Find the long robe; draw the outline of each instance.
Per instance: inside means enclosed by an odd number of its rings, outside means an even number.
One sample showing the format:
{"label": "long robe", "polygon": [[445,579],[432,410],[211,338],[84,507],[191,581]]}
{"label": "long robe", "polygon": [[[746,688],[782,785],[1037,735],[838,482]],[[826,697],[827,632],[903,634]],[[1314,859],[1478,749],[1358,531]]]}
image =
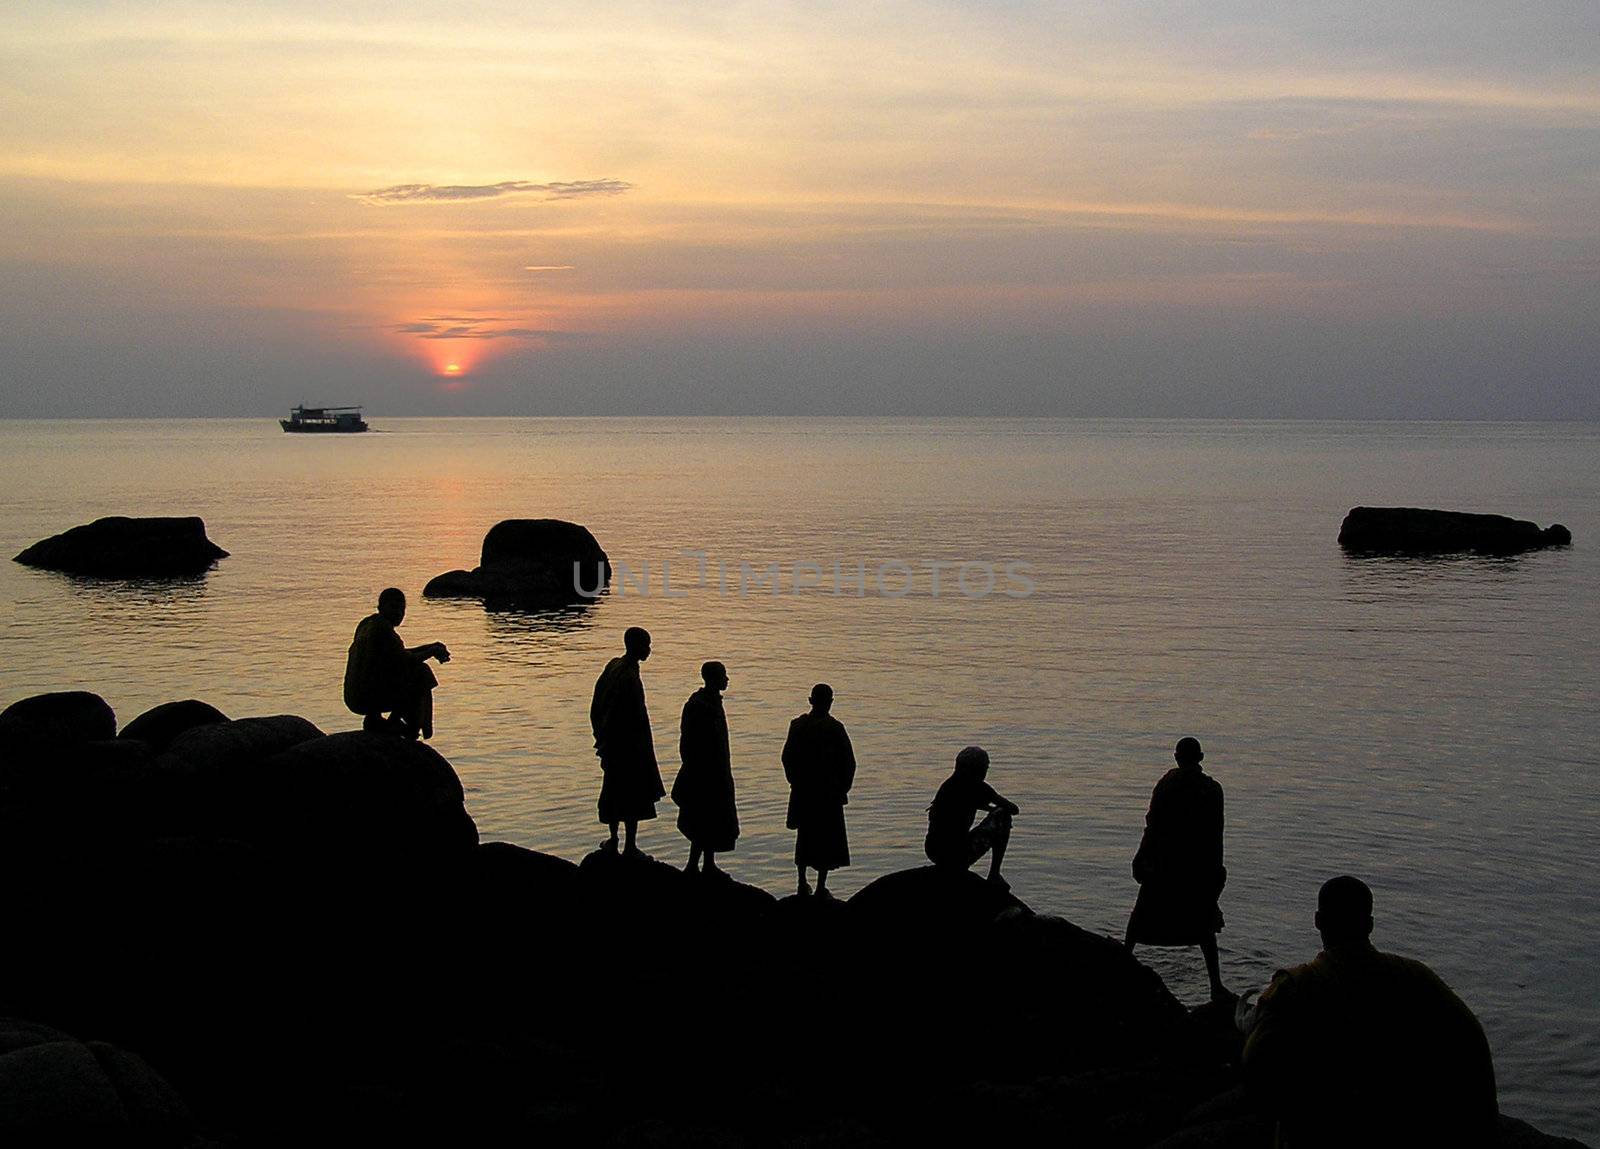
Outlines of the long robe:
{"label": "long robe", "polygon": [[781,758],[791,789],[786,825],[797,831],[795,861],[797,865],[829,871],[851,864],[843,809],[854,779],[856,763],[848,735],[842,724],[830,715],[808,712],[792,720]]}
{"label": "long robe", "polygon": [[1170,769],[1154,788],[1141,844],[1134,860],[1134,877],[1142,884],[1130,921],[1130,935],[1135,942],[1158,945],[1192,945],[1220,931],[1224,922],[1217,901],[1227,877],[1223,861],[1223,792],[1219,784],[1196,765]]}
{"label": "long robe", "polygon": [[426,693],[437,685],[437,678],[423,660],[410,657],[392,622],[375,612],[358,623],[348,652],[343,691],[345,704],[353,713],[365,716],[414,709]]}
{"label": "long robe", "polygon": [[739,833],[727,721],[720,693],[706,686],[690,696],[682,711],[680,741],[681,767],[671,791],[672,801],[678,806],[677,829],[696,846],[718,853],[732,850]]}
{"label": "long robe", "polygon": [[598,805],[598,819],[602,824],[653,819],[656,815],[655,802],[666,794],[657,763],[638,661],[624,655],[610,660],[596,682],[591,708],[591,723],[604,777]]}
{"label": "long robe", "polygon": [[1360,1145],[1447,1146],[1458,1149],[1498,1144],[1497,1097],[1491,1053],[1482,1028],[1470,1009],[1424,963],[1376,950],[1368,941],[1326,948],[1310,963],[1279,972],[1259,999],[1256,1022],[1243,1051],[1244,1078],[1255,1101],[1280,1119],[1287,1144],[1297,1149],[1332,1149]]}

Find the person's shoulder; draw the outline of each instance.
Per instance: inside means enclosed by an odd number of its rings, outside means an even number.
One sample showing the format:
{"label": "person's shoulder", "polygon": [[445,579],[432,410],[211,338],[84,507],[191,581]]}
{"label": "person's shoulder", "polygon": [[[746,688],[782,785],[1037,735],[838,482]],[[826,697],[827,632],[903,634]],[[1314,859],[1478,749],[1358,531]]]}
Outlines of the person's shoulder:
{"label": "person's shoulder", "polygon": [[1371,953],[1371,960],[1389,979],[1409,983],[1419,990],[1432,990],[1455,996],[1447,984],[1434,970],[1421,960],[1374,949]]}

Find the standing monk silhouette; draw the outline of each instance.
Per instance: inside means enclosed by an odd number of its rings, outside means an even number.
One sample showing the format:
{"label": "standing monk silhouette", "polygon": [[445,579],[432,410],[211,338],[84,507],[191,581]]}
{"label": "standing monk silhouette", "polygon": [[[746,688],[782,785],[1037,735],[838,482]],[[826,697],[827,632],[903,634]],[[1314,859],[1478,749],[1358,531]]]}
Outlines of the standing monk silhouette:
{"label": "standing monk silhouette", "polygon": [[843,807],[855,776],[856,762],[848,735],[842,724],[830,714],[834,694],[830,685],[819,683],[812,689],[809,700],[813,709],[792,720],[781,758],[791,789],[786,826],[797,831],[795,856],[800,896],[812,893],[805,876],[808,867],[817,869],[817,895],[831,897],[825,886],[828,871],[850,865]]}
{"label": "standing monk silhouette", "polygon": [[1130,953],[1138,943],[1166,946],[1200,945],[1204,956],[1213,1002],[1229,1002],[1235,999],[1221,982],[1216,936],[1224,924],[1217,899],[1227,880],[1223,859],[1223,791],[1219,784],[1200,769],[1204,755],[1198,739],[1184,736],[1177,744],[1174,755],[1177,765],[1162,777],[1152,793],[1144,834],[1133,862],[1133,873],[1141,888],[1126,929],[1125,946]]}
{"label": "standing monk silhouette", "polygon": [[601,762],[603,782],[598,804],[599,821],[609,826],[610,836],[601,848],[617,850],[619,822],[626,825],[626,856],[644,858],[636,843],[638,822],[656,817],[655,802],[665,794],[657,762],[640,673],[640,663],[651,655],[650,634],[642,628],[630,627],[624,634],[625,653],[609,661],[596,682],[590,713],[597,755]]}
{"label": "standing monk silhouette", "polygon": [[690,842],[690,855],[684,870],[695,873],[703,851],[705,876],[724,874],[714,863],[714,853],[731,851],[739,835],[728,728],[721,694],[730,684],[724,664],[711,660],[703,665],[700,672],[705,685],[690,696],[682,711],[680,742],[681,767],[670,796],[679,809],[677,828]]}

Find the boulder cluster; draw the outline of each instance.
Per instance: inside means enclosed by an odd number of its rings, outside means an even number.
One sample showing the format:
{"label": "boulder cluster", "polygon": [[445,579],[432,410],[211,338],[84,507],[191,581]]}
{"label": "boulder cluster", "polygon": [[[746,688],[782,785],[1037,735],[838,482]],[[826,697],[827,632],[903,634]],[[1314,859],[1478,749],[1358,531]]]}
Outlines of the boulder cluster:
{"label": "boulder cluster", "polygon": [[423,596],[437,598],[479,598],[488,605],[540,609],[584,602],[597,596],[610,580],[609,558],[589,529],[575,523],[553,519],[515,519],[501,521],[491,528],[483,540],[479,565],[470,571],[457,569],[434,577],[425,586]]}
{"label": "boulder cluster", "polygon": [[[880,878],[846,901],[792,897],[599,849],[579,864],[500,842],[480,843],[454,769],[431,748],[380,734],[326,733],[295,715],[231,719],[196,699],[160,705],[122,726],[100,696],[69,691],[21,700],[0,713],[0,860],[8,876],[0,1000],[0,1020],[0,1141],[137,1145],[475,1143],[860,1146],[917,1143],[1268,1146],[1272,1129],[1240,1089],[1232,1019],[1185,1009],[1117,943],[1038,912],[974,875],[921,868]],[[1505,1144],[1556,1144],[1508,1119]]]}

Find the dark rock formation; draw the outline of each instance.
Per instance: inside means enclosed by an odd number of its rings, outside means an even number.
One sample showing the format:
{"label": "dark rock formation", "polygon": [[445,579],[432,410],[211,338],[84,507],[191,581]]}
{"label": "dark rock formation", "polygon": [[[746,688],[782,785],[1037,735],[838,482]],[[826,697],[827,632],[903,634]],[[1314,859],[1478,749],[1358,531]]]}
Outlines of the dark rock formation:
{"label": "dark rock formation", "polygon": [[173,738],[160,758],[161,765],[168,770],[190,773],[237,769],[257,763],[305,741],[324,737],[324,732],[304,718],[292,714],[267,717],[256,717],[194,726]]}
{"label": "dark rock formation", "polygon": [[300,852],[356,854],[380,859],[402,857],[411,865],[422,859],[468,852],[478,845],[477,827],[465,809],[463,786],[450,764],[429,746],[383,734],[349,732],[304,740],[265,761],[255,771],[241,771],[255,814],[253,838],[263,847]]}
{"label": "dark rock formation", "polygon": [[1345,517],[1337,541],[1347,550],[1358,552],[1416,554],[1440,554],[1462,552],[1508,555],[1534,549],[1571,544],[1571,531],[1558,523],[1542,530],[1534,522],[1495,515],[1423,509],[1355,507]]}
{"label": "dark rock formation", "polygon": [[179,1094],[140,1057],[102,1041],[83,1042],[50,1027],[18,1019],[0,1018],[0,1141],[8,1145],[123,1145],[162,1149],[198,1145],[194,1121]]}
{"label": "dark rock formation", "polygon": [[512,519],[495,524],[483,540],[480,565],[471,571],[455,570],[435,577],[426,584],[423,596],[440,598],[461,597],[481,598],[487,603],[544,609],[592,599],[610,579],[608,556],[585,526],[555,519]]}
{"label": "dark rock formation", "polygon": [[[0,956],[0,1015],[41,1018],[80,1034],[112,1034],[150,1069],[88,1043],[9,1075],[7,1031],[0,1026],[0,1141],[12,1113],[44,1114],[42,1139],[71,1144],[83,1119],[120,1111],[143,1135],[109,1143],[180,1144],[193,1128],[165,1079],[220,1143],[765,1145],[1046,1144],[1265,1148],[1272,1129],[1240,1087],[1239,1038],[1225,1009],[1188,1012],[1118,943],[1031,908],[975,874],[925,868],[881,877],[848,900],[773,896],[729,877],[689,875],[673,865],[596,850],[579,864],[504,843],[479,844],[454,770],[429,747],[374,733],[321,734],[306,720],[285,716],[192,726],[158,755],[139,737],[51,742],[18,784],[0,784],[0,872],[9,875]],[[1561,1144],[1507,1121],[1503,1144],[1538,1149]],[[43,1109],[84,1086],[68,1111]],[[22,1080],[21,1109],[5,1090]]]}
{"label": "dark rock formation", "polygon": [[170,578],[200,575],[229,553],[207,539],[203,519],[194,516],[134,518],[118,516],[98,519],[31,545],[13,560],[31,566],[85,576],[113,578]]}
{"label": "dark rock formation", "polygon": [[116,735],[116,719],[113,709],[98,695],[84,691],[66,691],[41,694],[17,701],[0,713],[0,753],[41,745],[53,746],[109,739]]}
{"label": "dark rock formation", "polygon": [[178,736],[195,727],[227,722],[227,716],[204,701],[189,699],[160,704],[141,714],[126,725],[118,734],[119,738],[140,740],[157,752],[165,750]]}

